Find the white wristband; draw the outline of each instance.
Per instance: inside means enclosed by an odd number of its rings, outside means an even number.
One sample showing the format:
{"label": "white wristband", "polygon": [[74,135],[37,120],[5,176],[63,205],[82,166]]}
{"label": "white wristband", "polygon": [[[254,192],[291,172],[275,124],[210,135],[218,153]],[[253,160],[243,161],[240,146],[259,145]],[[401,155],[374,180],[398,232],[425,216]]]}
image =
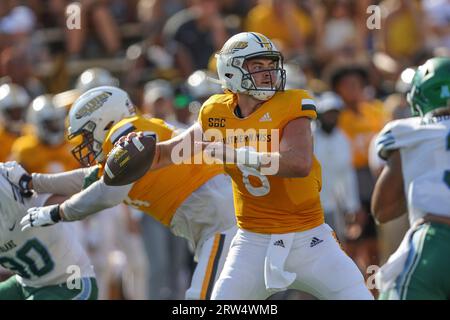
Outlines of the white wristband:
{"label": "white wristband", "polygon": [[244,147],[236,149],[237,160],[237,164],[242,164],[251,167],[255,168],[259,170],[261,164],[260,153],[257,152]]}

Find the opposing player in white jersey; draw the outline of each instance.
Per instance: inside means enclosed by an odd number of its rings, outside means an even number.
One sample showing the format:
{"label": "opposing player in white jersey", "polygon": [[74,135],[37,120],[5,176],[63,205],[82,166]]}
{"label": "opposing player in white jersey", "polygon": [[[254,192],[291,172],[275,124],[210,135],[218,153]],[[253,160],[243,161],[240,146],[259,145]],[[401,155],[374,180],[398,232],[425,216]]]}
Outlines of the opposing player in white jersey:
{"label": "opposing player in white jersey", "polygon": [[22,232],[20,228],[20,220],[26,215],[29,208],[53,203],[58,200],[56,196],[45,194],[40,195],[34,194],[22,195],[19,188],[8,180],[4,164],[0,162],[0,265],[14,273],[8,280],[0,283],[0,300],[88,300],[97,298],[97,286],[93,269],[87,255],[78,242],[71,225],[67,224],[59,224],[46,229],[33,228]]}
{"label": "opposing player in white jersey", "polygon": [[411,227],[397,250],[379,271],[377,277],[382,299],[450,299],[450,279],[448,272],[450,265],[450,58],[431,58],[416,71],[411,89],[408,95],[408,101],[415,117],[389,122],[377,138],[377,147],[379,156],[388,161],[376,185],[372,201],[372,211],[376,219],[381,223],[389,221],[408,212]]}

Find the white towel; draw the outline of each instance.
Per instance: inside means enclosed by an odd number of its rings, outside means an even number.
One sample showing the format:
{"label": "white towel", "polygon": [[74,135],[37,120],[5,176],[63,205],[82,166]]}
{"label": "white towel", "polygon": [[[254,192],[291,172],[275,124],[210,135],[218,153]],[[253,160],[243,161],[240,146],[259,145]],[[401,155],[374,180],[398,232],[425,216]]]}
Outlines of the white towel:
{"label": "white towel", "polygon": [[394,287],[396,279],[400,275],[404,268],[408,255],[410,251],[410,239],[412,235],[415,228],[410,228],[404,237],[400,245],[396,251],[390,256],[388,260],[378,271],[375,276],[375,280],[377,285],[380,291],[384,292]]}
{"label": "white towel", "polygon": [[284,270],[285,262],[290,252],[295,234],[296,233],[290,233],[286,234],[276,234],[272,235],[267,251],[265,259],[264,274],[266,289],[274,293],[280,291],[284,291],[293,283],[296,278],[296,274]]}

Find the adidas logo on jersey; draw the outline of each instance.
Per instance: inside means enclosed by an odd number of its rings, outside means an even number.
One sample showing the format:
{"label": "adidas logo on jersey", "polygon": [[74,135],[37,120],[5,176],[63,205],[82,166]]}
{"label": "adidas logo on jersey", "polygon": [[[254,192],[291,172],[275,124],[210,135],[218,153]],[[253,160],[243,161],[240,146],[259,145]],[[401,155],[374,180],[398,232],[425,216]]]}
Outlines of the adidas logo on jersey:
{"label": "adidas logo on jersey", "polygon": [[269,113],[270,112],[266,112],[259,120],[259,122],[268,122],[272,121],[271,117]]}
{"label": "adidas logo on jersey", "polygon": [[322,242],[323,242],[323,240],[316,238],[318,237],[313,237],[313,238],[310,244],[310,247],[313,247],[317,245]]}
{"label": "adidas logo on jersey", "polygon": [[281,246],[281,247],[285,248],[285,246],[283,240],[282,241],[281,239],[276,241],[272,244],[275,246]]}

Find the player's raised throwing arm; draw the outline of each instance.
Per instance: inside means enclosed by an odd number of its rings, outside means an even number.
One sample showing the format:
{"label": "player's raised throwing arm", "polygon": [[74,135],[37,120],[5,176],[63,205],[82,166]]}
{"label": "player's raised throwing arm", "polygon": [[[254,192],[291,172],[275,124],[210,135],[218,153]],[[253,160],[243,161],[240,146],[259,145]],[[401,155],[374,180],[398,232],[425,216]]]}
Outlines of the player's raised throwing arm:
{"label": "player's raised throwing arm", "polygon": [[310,124],[311,120],[305,117],[301,117],[290,121],[284,128],[279,150],[278,152],[260,153],[261,168],[274,168],[275,170],[278,164],[278,170],[274,171],[274,175],[284,177],[304,177],[308,176],[312,167],[313,157],[313,144]]}
{"label": "player's raised throwing arm", "polygon": [[172,164],[179,164],[180,161],[191,158],[197,153],[203,151],[200,145],[202,142],[202,129],[199,123],[197,122],[180,134],[172,138],[172,139],[157,143],[153,162],[151,170],[155,170]]}
{"label": "player's raised throwing arm", "polygon": [[[310,119],[306,117],[301,117],[291,121],[285,126],[278,150],[271,152],[259,152],[253,151],[247,148],[241,148],[235,149],[221,142],[208,142],[202,141],[203,133],[200,124],[196,123],[181,134],[169,140],[161,142],[157,144],[151,170],[155,170],[173,164],[179,164],[181,161],[192,157],[202,150],[209,149],[208,155],[213,157],[222,162],[238,164],[251,167],[260,170],[268,169],[266,171],[273,175],[285,177],[303,177],[308,176],[312,166],[313,152],[313,147],[311,130],[310,125]],[[137,134],[134,133],[122,138],[119,143],[132,139]]]}

